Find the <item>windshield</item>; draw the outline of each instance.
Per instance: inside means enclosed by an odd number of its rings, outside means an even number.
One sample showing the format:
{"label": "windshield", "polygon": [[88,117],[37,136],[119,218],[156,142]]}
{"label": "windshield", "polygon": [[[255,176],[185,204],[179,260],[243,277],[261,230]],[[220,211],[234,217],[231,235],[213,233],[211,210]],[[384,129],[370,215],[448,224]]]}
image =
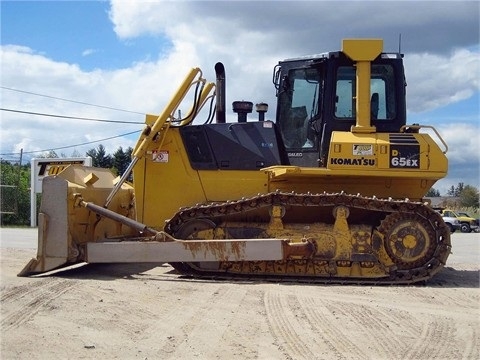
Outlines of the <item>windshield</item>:
{"label": "windshield", "polygon": [[447,211],[444,211],[444,216],[451,217],[455,217],[456,219],[459,215],[453,211],[449,210],[445,210]]}
{"label": "windshield", "polygon": [[285,76],[282,90],[279,94],[280,126],[284,144],[287,149],[314,149],[316,142],[316,137],[312,128],[312,124],[311,120],[319,113],[319,100],[322,89],[322,84],[320,81],[320,74],[318,69],[294,69],[289,71],[287,76]]}

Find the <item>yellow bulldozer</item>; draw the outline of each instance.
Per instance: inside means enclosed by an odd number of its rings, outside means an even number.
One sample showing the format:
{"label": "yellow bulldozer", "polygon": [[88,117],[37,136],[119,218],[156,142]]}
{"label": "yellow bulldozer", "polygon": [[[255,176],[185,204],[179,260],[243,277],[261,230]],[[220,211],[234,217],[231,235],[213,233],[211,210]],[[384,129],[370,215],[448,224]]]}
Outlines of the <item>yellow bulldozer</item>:
{"label": "yellow bulldozer", "polygon": [[[234,101],[232,105],[238,119],[226,122],[225,70],[222,63],[215,64],[216,82],[206,81],[199,67],[191,70],[161,114],[146,116],[145,127],[133,151],[132,161],[122,177],[116,177],[107,169],[70,165],[57,176],[48,176],[43,181],[42,201],[38,218],[38,253],[18,275],[25,276],[44,273],[78,263],[169,263],[182,274],[203,278],[228,279],[250,279],[320,283],[385,284],[406,284],[427,280],[443,268],[451,250],[450,233],[441,216],[422,199],[433,184],[447,174],[447,146],[433,126],[406,123],[406,87],[402,54],[384,52],[382,39],[344,39],[341,50],[281,61],[273,68],[273,82],[278,100],[275,121],[266,120],[267,103],[255,104],[259,119],[247,120],[254,103],[247,101]],[[190,110],[182,119],[179,107],[193,92]],[[211,110],[206,119],[200,119],[201,108],[209,102]]]}

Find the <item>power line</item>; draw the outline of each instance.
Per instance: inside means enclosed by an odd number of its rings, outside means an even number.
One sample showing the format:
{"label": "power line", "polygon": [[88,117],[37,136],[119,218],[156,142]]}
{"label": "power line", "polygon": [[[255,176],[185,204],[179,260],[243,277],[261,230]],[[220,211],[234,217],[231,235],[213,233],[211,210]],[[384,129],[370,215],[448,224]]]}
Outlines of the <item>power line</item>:
{"label": "power line", "polygon": [[[23,151],[23,154],[29,154],[46,152],[51,151],[60,150],[69,148],[78,147],[91,144],[105,141],[125,136],[132,135],[132,134],[140,132],[142,130],[138,130],[136,131],[135,131],[119,135],[102,139],[94,141],[86,142],[79,144],[60,147],[41,150],[35,151]],[[0,156],[8,156],[17,155],[20,153],[2,153],[4,154],[0,154]]]}
{"label": "power line", "polygon": [[42,116],[59,118],[72,119],[87,121],[103,122],[112,123],[134,124],[145,124],[142,122],[123,121],[117,120],[110,120],[100,119],[90,118],[80,117],[68,116],[52,114],[41,113],[17,110],[14,109],[0,108],[1,111],[4,111],[24,114]]}
{"label": "power line", "polygon": [[69,102],[74,103],[91,106],[101,108],[107,109],[124,112],[139,114],[144,115],[144,113],[117,108],[105,106],[93,104],[85,102],[77,101],[63,98],[46,95],[17,89],[12,88],[3,86],[0,86],[0,88],[7,90],[23,93],[38,96]]}

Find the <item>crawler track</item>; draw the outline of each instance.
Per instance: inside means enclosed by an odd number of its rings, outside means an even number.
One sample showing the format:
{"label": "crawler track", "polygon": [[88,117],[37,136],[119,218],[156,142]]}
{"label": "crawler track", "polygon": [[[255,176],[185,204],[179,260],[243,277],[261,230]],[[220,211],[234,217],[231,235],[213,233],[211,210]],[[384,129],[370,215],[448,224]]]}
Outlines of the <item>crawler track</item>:
{"label": "crawler track", "polygon": [[[318,254],[308,259],[287,259],[279,261],[199,263],[172,263],[174,267],[183,274],[204,278],[227,279],[251,279],[269,281],[285,281],[317,283],[388,284],[408,284],[427,280],[443,268],[451,251],[450,232],[440,216],[426,204],[414,201],[370,198],[342,193],[304,194],[275,192],[229,202],[208,204],[203,204],[180,210],[166,225],[165,230],[172,235],[182,239],[198,238],[202,230],[208,229],[215,230],[222,229],[223,238],[236,238],[235,233],[226,225],[234,221],[238,233],[243,227],[248,228],[251,224],[252,218],[248,214],[262,212],[267,213],[274,206],[280,206],[286,209],[285,226],[298,223],[298,217],[306,228],[315,222],[325,222],[326,229],[333,229],[335,220],[330,216],[332,210],[340,206],[347,208],[350,214],[349,223],[350,228],[361,227],[370,229],[367,251],[364,249],[359,260]],[[365,244],[360,231],[348,230],[352,237],[346,240],[341,238],[334,231],[330,230],[328,236],[334,239],[335,246],[353,246],[357,243]],[[356,274],[349,275],[335,270],[340,268],[344,269],[356,265],[362,268],[374,267],[382,270],[382,274],[365,276]],[[251,238],[271,236],[268,232],[268,219],[263,216],[264,228]],[[304,214],[318,214],[310,218]],[[201,224],[199,227],[188,224]]]}

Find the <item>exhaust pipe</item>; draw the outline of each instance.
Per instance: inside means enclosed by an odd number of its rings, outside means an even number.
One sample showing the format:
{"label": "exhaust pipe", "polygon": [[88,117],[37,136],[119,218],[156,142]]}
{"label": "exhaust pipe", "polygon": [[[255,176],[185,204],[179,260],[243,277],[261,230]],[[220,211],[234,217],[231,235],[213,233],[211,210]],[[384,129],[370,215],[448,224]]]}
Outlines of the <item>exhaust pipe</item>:
{"label": "exhaust pipe", "polygon": [[216,80],[216,123],[226,123],[226,101],[225,86],[226,82],[224,65],[220,62],[215,64]]}

